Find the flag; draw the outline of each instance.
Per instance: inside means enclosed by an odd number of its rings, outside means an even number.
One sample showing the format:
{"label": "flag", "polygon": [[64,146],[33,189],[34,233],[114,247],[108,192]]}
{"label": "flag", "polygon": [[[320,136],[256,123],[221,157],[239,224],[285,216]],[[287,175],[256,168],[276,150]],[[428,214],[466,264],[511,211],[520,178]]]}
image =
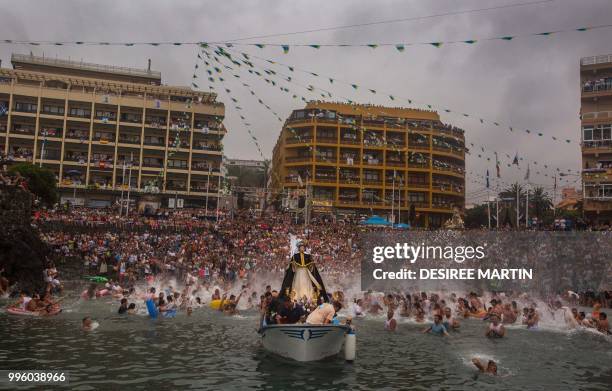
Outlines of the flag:
{"label": "flag", "polygon": [[2,116],[8,113],[8,108],[3,104],[1,105],[0,106],[0,116]]}
{"label": "flag", "polygon": [[500,172],[500,167],[497,152],[495,152],[496,168],[496,172],[497,178],[499,178],[501,177]]}
{"label": "flag", "polygon": [[489,180],[489,171],[487,168],[486,175],[486,188],[488,189],[490,187]]}
{"label": "flag", "polygon": [[529,180],[530,175],[530,171],[529,162],[528,165],[525,175],[524,180],[527,181]]}
{"label": "flag", "polygon": [[519,162],[518,153],[516,153],[514,158],[512,164],[519,166]]}

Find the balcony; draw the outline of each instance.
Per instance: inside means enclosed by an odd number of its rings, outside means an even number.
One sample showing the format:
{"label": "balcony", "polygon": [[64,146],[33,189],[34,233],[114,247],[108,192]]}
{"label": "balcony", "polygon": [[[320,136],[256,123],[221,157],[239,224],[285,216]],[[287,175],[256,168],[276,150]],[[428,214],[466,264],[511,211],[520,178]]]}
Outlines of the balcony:
{"label": "balcony", "polygon": [[25,126],[17,124],[15,124],[14,126],[13,124],[13,129],[11,130],[11,134],[18,135],[32,135],[32,137],[35,133],[35,127],[33,126]]}
{"label": "balcony", "polygon": [[289,157],[285,157],[285,161],[288,163],[295,163],[306,162],[310,162],[312,161],[312,157],[311,155],[309,156],[299,156]]}
{"label": "balcony", "polygon": [[312,143],[313,139],[309,136],[305,136],[303,137],[287,137],[285,143],[286,145],[299,144],[305,144]]}
{"label": "balcony", "polygon": [[601,111],[597,112],[593,112],[583,113],[581,117],[582,121],[589,120],[591,120],[612,119],[612,111]]}
{"label": "balcony", "polygon": [[429,163],[425,162],[408,162],[408,166],[409,168],[428,169],[430,168]]}
{"label": "balcony", "polygon": [[590,80],[584,83],[582,88],[582,92],[589,95],[589,96],[594,94],[612,92],[612,78],[604,78],[597,80]]}
{"label": "balcony", "polygon": [[361,142],[360,138],[356,135],[350,135],[344,134],[340,139],[340,143],[342,144],[355,145],[359,145],[362,143]]}
{"label": "balcony", "polygon": [[317,136],[316,140],[318,144],[319,143],[336,144],[337,144],[337,138],[335,137],[329,137]]}
{"label": "balcony", "polygon": [[375,166],[381,166],[383,165],[382,160],[383,159],[375,158],[365,158],[364,157],[362,165]]}
{"label": "balcony", "polygon": [[427,143],[415,143],[409,142],[409,147],[408,145],[409,150],[416,150],[425,151],[429,151],[430,147],[431,146]]}
{"label": "balcony", "polygon": [[386,165],[392,167],[405,167],[405,163],[404,161],[394,160],[387,160]]}
{"label": "balcony", "polygon": [[591,56],[581,58],[581,66],[594,65],[612,63],[612,54],[607,55]]}
{"label": "balcony", "polygon": [[336,163],[337,159],[337,157],[335,156],[317,156],[316,159],[317,162],[330,163]]}
{"label": "balcony", "polygon": [[608,150],[608,151],[612,152],[612,140],[590,140],[588,141],[582,141],[581,145],[583,152],[600,152]]}
{"label": "balcony", "polygon": [[353,176],[355,177],[342,177],[339,179],[339,183],[343,184],[358,185],[360,184],[360,178],[357,176]]}
{"label": "balcony", "polygon": [[140,137],[135,135],[120,135],[119,138],[119,143],[128,144],[140,145]]}
{"label": "balcony", "polygon": [[379,186],[383,184],[382,179],[378,178],[364,178],[363,180],[363,184],[366,185],[374,185]]}
{"label": "balcony", "polygon": [[315,176],[315,181],[318,182],[330,183],[334,183],[336,182],[336,178],[335,174],[318,174],[316,175]]}
{"label": "balcony", "polygon": [[430,184],[428,183],[430,182],[408,182],[407,184],[408,188],[421,189],[429,189]]}

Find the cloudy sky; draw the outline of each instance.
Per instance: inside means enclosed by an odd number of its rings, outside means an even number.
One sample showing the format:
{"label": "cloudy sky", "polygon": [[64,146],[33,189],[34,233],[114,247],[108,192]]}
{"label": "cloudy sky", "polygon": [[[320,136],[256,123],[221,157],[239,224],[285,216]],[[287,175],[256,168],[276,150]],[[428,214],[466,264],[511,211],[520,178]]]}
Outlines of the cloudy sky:
{"label": "cloudy sky", "polygon": [[[552,187],[554,168],[577,170],[580,165],[579,138],[579,57],[612,53],[612,28],[582,32],[572,32],[545,37],[519,37],[511,41],[479,42],[475,44],[446,44],[439,48],[428,45],[408,46],[402,53],[391,47],[366,48],[293,48],[285,55],[279,47],[235,46],[231,49],[290,65],[319,74],[318,78],[294,71],[292,82],[278,82],[298,95],[313,99],[319,97],[320,91],[313,93],[303,87],[309,85],[330,91],[336,100],[347,98],[364,103],[391,104],[387,94],[397,96],[396,105],[410,106],[407,99],[453,110],[459,114],[442,113],[443,121],[465,128],[467,141],[485,148],[485,154],[476,146],[467,160],[467,170],[473,172],[469,177],[468,202],[483,198],[481,177],[486,170],[495,171],[493,151],[497,151],[502,165],[502,181],[522,180],[527,161],[538,161],[531,168],[531,182]],[[515,4],[533,3],[537,0],[387,0],[383,1],[329,0],[170,1],[164,0],[96,1],[1,1],[6,3],[0,16],[0,39],[25,40],[149,42],[157,41],[220,42],[243,38],[397,19],[411,19],[400,22],[245,40],[235,42],[292,44],[432,42],[474,39],[572,29],[580,27],[609,24],[612,13],[612,2],[608,0],[552,0],[529,5],[459,13],[463,11]],[[240,82],[224,69],[227,85],[214,84],[227,108],[225,151],[229,157],[260,158],[223,87],[229,88],[241,107],[266,156],[270,156],[280,130],[280,123],[240,84],[248,83],[259,97],[283,118],[304,104],[242,68]],[[79,46],[37,46],[0,44],[2,67],[10,67],[10,53],[28,53],[100,63],[144,68],[149,57],[166,84],[190,85],[198,48],[194,46],[139,47]],[[287,67],[269,65],[254,57],[255,66],[289,74]],[[520,166],[507,167],[507,155],[517,154],[524,159]],[[208,88],[204,71],[200,68],[200,88]],[[524,128],[544,133],[545,137],[526,134]],[[570,144],[551,140],[551,136],[573,140]],[[323,75],[336,78],[332,86]],[[355,91],[348,83],[356,83],[360,88]],[[465,117],[459,113],[469,113],[475,119]],[[483,126],[477,118],[489,120]],[[499,127],[492,125],[492,120],[504,125]],[[368,88],[375,89],[377,94],[368,93]]]}

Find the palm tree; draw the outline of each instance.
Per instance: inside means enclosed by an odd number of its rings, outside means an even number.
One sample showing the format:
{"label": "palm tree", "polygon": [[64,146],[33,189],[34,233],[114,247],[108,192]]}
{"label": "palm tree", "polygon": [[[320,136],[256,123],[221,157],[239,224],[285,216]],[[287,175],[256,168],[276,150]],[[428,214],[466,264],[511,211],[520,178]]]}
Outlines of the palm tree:
{"label": "palm tree", "polygon": [[553,205],[551,198],[548,194],[542,187],[538,186],[533,189],[529,196],[530,205],[533,215],[539,219],[537,220],[541,220],[546,212],[552,209]]}

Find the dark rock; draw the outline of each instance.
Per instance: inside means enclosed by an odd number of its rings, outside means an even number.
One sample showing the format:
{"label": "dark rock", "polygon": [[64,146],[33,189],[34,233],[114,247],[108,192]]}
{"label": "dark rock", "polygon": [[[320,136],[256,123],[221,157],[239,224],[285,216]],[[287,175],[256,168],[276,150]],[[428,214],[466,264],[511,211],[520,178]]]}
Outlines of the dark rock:
{"label": "dark rock", "polygon": [[15,186],[0,185],[0,269],[4,269],[3,276],[8,279],[10,285],[17,283],[17,289],[33,292],[38,292],[44,289],[45,285],[42,272],[44,268],[46,258],[49,253],[49,248],[40,238],[37,231],[31,227],[31,212],[33,197],[31,193]]}

